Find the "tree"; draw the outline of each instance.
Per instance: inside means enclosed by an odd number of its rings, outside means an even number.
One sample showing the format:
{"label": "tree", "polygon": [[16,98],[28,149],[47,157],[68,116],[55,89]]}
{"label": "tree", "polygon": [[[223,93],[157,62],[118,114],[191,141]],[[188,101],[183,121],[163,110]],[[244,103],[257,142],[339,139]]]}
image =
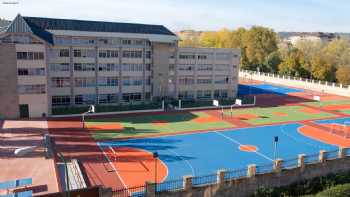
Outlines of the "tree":
{"label": "tree", "polygon": [[216,32],[203,32],[200,36],[199,38],[200,46],[205,47],[215,47],[217,45],[218,41],[217,35]]}
{"label": "tree", "polygon": [[334,74],[335,70],[335,67],[325,60],[325,58],[320,55],[318,55],[313,57],[310,63],[311,65],[312,76],[318,80],[333,81],[335,80]]}
{"label": "tree", "polygon": [[305,60],[304,54],[299,50],[295,48],[291,48],[281,64],[278,65],[278,69],[280,74],[284,74],[291,75],[299,77],[307,77],[309,72],[308,71],[307,69],[308,65],[306,61]]}
{"label": "tree", "polygon": [[277,51],[270,53],[267,57],[264,63],[267,72],[270,72],[274,73],[278,71],[278,65],[281,64],[282,60],[278,51]]}
{"label": "tree", "polygon": [[248,31],[244,34],[243,41],[243,43],[249,63],[255,66],[263,65],[264,62],[267,56],[271,53],[277,50],[277,38],[276,33],[272,30],[267,28],[261,27],[253,27]]}
{"label": "tree", "polygon": [[342,65],[340,66],[339,66],[337,71],[336,72],[336,78],[339,83],[346,85],[350,85],[350,65]]}

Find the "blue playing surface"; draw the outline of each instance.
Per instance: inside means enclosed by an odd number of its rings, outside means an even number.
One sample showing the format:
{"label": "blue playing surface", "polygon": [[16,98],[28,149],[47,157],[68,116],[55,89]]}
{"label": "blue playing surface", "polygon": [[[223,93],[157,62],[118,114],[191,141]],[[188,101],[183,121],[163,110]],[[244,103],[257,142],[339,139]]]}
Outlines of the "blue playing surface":
{"label": "blue playing surface", "polygon": [[[142,149],[152,152],[158,152],[160,159],[165,163],[168,168],[168,176],[166,180],[178,179],[185,175],[189,175],[198,176],[216,173],[220,169],[232,170],[245,168],[250,164],[262,165],[267,164],[272,164],[274,157],[274,150],[273,141],[275,136],[278,136],[279,140],[277,144],[277,158],[286,159],[297,158],[298,154],[305,154],[309,155],[318,154],[319,150],[336,150],[338,147],[320,142],[302,135],[298,133],[297,129],[303,125],[294,123],[296,124],[289,124],[237,129],[217,132],[213,131],[204,133],[188,134],[150,138],[137,139],[133,139],[122,141],[115,141],[99,142],[100,147],[107,146],[130,147]],[[244,152],[239,150],[240,144],[245,145],[253,145],[258,148],[258,152]],[[328,120],[331,122],[339,121],[343,123],[344,119],[339,120]]]}
{"label": "blue playing surface", "polygon": [[259,84],[253,85],[255,84],[250,85],[246,85],[240,84],[238,88],[238,95],[260,94],[270,94],[287,95],[288,93],[297,92],[303,92],[303,90],[299,89],[291,88],[280,86],[268,84]]}

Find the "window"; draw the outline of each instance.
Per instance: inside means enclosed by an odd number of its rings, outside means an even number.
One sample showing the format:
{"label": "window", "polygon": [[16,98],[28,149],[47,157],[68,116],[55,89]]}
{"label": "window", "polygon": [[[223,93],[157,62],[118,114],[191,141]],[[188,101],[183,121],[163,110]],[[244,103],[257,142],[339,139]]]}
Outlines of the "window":
{"label": "window", "polygon": [[143,71],[143,64],[123,64],[122,66],[122,70],[125,71],[132,71],[136,72],[139,71]]}
{"label": "window", "polygon": [[215,84],[225,84],[229,83],[229,77],[227,76],[215,76]]}
{"label": "window", "polygon": [[118,78],[116,77],[100,77],[98,80],[98,85],[101,86],[118,86]]}
{"label": "window", "polygon": [[99,57],[102,58],[117,58],[118,56],[118,51],[116,50],[100,50],[99,53]]}
{"label": "window", "polygon": [[50,64],[50,71],[57,72],[70,71],[70,67],[69,63],[61,63],[59,64]]}
{"label": "window", "polygon": [[208,58],[207,57],[206,55],[198,55],[198,59],[200,60],[204,60]]}
{"label": "window", "polygon": [[82,57],[87,58],[85,57],[94,58],[95,56],[95,50],[93,49],[74,49],[73,52],[74,57]]}
{"label": "window", "polygon": [[99,39],[99,43],[102,44],[108,44],[109,42],[109,40],[107,39]]}
{"label": "window", "polygon": [[229,53],[217,53],[216,55],[216,59],[219,60],[228,60],[233,56]]}
{"label": "window", "polygon": [[192,53],[180,53],[179,58],[182,59],[195,59],[195,55]]}
{"label": "window", "polygon": [[70,105],[70,96],[66,95],[68,96],[52,96],[52,106],[65,106]]}
{"label": "window", "polygon": [[71,44],[72,42],[71,38],[61,37],[56,37],[55,40],[55,44]]}
{"label": "window", "polygon": [[59,53],[59,57],[69,57],[70,56],[69,51],[69,49],[60,49]]}
{"label": "window", "polygon": [[134,45],[143,45],[144,43],[144,41],[142,40],[134,40]]}
{"label": "window", "polygon": [[118,95],[116,94],[101,94],[98,96],[98,100],[100,104],[109,103],[117,103],[118,101]]}
{"label": "window", "polygon": [[212,79],[208,77],[209,78],[198,78],[197,80],[197,84],[211,84],[212,83]]}
{"label": "window", "polygon": [[187,100],[194,99],[194,92],[192,91],[179,91],[179,96],[178,94],[179,99],[183,100]]}
{"label": "window", "polygon": [[107,63],[105,64],[99,64],[98,67],[99,67],[99,71],[119,71],[119,65],[117,65],[113,63]]}
{"label": "window", "polygon": [[198,90],[197,93],[197,99],[211,99],[212,95],[211,90]]}
{"label": "window", "polygon": [[90,104],[94,104],[96,100],[96,95],[94,94],[86,94],[84,95],[76,95],[75,98],[75,104],[82,104],[86,105]]}
{"label": "window", "polygon": [[207,64],[209,65],[205,64],[203,65],[197,65],[197,71],[210,71],[214,70],[212,69],[212,65]]}
{"label": "window", "polygon": [[18,75],[21,76],[29,75],[32,76],[45,76],[45,68],[19,68],[18,71]]}
{"label": "window", "polygon": [[122,98],[124,102],[139,101],[141,100],[141,93],[124,93],[122,96]]}
{"label": "window", "polygon": [[91,63],[74,63],[74,71],[95,71],[95,64]]}
{"label": "window", "polygon": [[96,86],[96,82],[95,78],[83,77],[79,77],[75,78],[75,87],[94,87]]}
{"label": "window", "polygon": [[215,90],[214,93],[214,98],[227,98],[228,96],[228,91],[226,90]]}
{"label": "window", "polygon": [[215,65],[215,71],[224,71],[229,72],[230,70],[230,65],[222,64],[224,65]]}
{"label": "window", "polygon": [[51,87],[58,88],[66,87],[70,87],[71,83],[70,85],[70,78],[68,77],[52,77],[51,80]]}
{"label": "window", "polygon": [[46,92],[46,88],[45,84],[36,84],[32,85],[18,85],[18,93],[21,94],[45,94]]}
{"label": "window", "polygon": [[125,45],[131,45],[132,41],[131,43],[131,40],[125,39],[126,40],[122,40],[122,44]]}
{"label": "window", "polygon": [[190,85],[194,84],[194,79],[191,77],[185,77],[183,78],[179,78],[179,84],[184,85]]}
{"label": "window", "polygon": [[151,64],[146,64],[146,71],[150,71],[151,69]]}
{"label": "window", "polygon": [[151,58],[151,51],[146,51],[146,58],[149,59]]}
{"label": "window", "polygon": [[142,58],[142,51],[123,51],[123,57],[126,58]]}
{"label": "window", "polygon": [[143,78],[141,77],[123,77],[123,86],[139,86],[143,84]]}
{"label": "window", "polygon": [[194,70],[194,65],[178,65],[178,70],[182,70],[189,71]]}
{"label": "window", "polygon": [[20,60],[43,60],[44,58],[44,53],[42,52],[17,52],[17,59]]}
{"label": "window", "polygon": [[93,44],[96,42],[92,39],[80,38],[73,38],[72,41],[73,44]]}

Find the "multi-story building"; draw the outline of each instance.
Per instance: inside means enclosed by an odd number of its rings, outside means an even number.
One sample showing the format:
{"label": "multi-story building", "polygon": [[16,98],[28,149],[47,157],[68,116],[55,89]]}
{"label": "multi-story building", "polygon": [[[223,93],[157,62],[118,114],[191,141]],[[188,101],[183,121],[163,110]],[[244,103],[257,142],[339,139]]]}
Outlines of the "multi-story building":
{"label": "multi-story building", "polygon": [[0,63],[2,70],[0,74],[0,95],[1,99],[0,116],[13,118],[22,117],[40,117],[44,115],[51,115],[52,108],[66,106],[75,106],[95,104],[108,105],[149,101],[156,98],[197,99],[232,98],[236,96],[238,81],[238,68],[241,51],[230,49],[196,48],[178,48],[178,37],[162,25],[153,25],[89,21],[27,17],[18,15],[4,32],[0,33]]}

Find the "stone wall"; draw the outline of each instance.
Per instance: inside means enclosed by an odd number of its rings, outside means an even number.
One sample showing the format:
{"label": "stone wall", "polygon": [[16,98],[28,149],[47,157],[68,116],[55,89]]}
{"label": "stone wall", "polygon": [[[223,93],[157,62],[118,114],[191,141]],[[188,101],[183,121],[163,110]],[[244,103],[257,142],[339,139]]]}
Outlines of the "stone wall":
{"label": "stone wall", "polygon": [[17,71],[16,52],[15,45],[11,44],[0,44],[0,66],[1,70],[0,75],[0,96],[1,100],[0,109],[0,119],[5,118],[10,119],[14,119],[19,117],[19,98],[17,92]]}
{"label": "stone wall", "polygon": [[350,86],[347,86],[330,82],[324,81],[320,81],[314,80],[295,77],[279,75],[270,73],[265,73],[252,71],[242,70],[239,73],[239,77],[242,78],[255,80],[260,81],[288,86],[306,89],[318,92],[325,93],[333,94],[341,96],[345,96],[349,97],[350,95]]}

